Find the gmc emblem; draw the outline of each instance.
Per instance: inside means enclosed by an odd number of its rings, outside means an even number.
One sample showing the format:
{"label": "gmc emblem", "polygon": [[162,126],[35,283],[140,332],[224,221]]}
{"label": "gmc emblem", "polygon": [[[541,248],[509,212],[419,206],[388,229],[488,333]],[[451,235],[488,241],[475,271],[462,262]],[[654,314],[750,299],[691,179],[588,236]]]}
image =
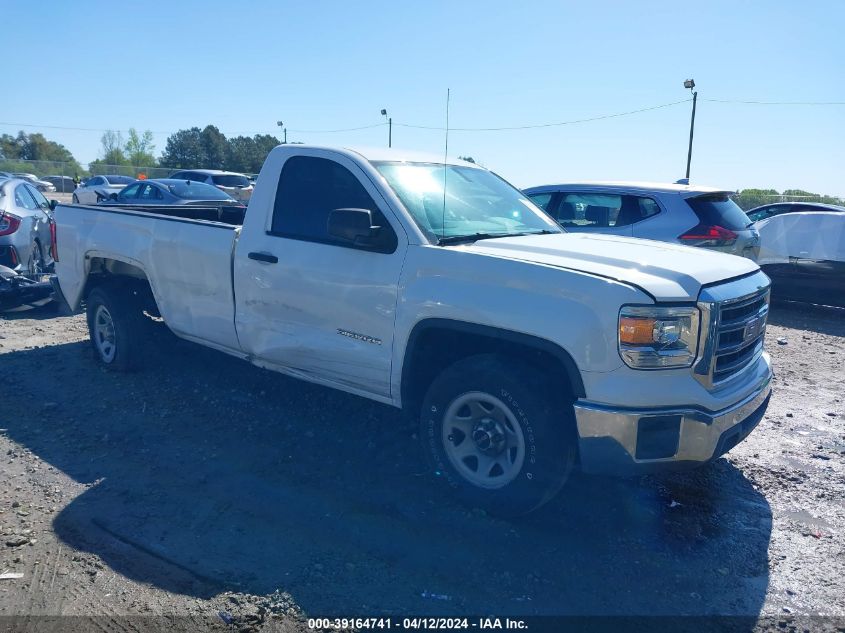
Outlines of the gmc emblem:
{"label": "gmc emblem", "polygon": [[765,317],[755,317],[746,324],[743,334],[743,342],[746,342],[759,336],[762,332],[765,326]]}

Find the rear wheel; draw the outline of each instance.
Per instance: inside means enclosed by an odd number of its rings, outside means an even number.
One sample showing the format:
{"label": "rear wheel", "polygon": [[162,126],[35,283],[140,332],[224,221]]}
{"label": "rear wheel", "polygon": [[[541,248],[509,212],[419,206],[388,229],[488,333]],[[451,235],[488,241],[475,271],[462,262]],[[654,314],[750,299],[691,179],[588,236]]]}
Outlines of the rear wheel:
{"label": "rear wheel", "polygon": [[537,508],[552,498],[567,480],[575,460],[574,421],[571,400],[559,395],[561,389],[552,385],[542,373],[525,364],[493,355],[479,355],[459,361],[444,371],[434,380],[425,397],[421,414],[421,437],[425,451],[435,471],[462,500],[494,514],[512,516],[524,514]]}
{"label": "rear wheel", "polygon": [[30,251],[30,255],[27,264],[27,275],[34,277],[40,277],[45,271],[44,260],[40,245],[37,241],[33,241]]}
{"label": "rear wheel", "polygon": [[94,289],[87,298],[86,313],[90,339],[97,359],[103,366],[118,371],[130,371],[139,365],[141,349],[141,328],[144,317],[135,295],[131,291],[113,286],[103,286]]}

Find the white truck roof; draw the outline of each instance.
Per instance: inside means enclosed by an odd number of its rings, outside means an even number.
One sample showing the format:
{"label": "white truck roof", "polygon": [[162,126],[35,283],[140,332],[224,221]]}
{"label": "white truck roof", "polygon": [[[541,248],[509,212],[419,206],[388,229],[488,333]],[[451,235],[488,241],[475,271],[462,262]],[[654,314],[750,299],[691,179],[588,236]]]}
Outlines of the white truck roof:
{"label": "white truck roof", "polygon": [[299,149],[315,149],[353,153],[371,162],[387,161],[392,162],[409,162],[436,163],[481,168],[477,165],[454,157],[444,158],[444,154],[431,153],[405,149],[393,148],[358,146],[344,147],[320,145],[290,144],[276,147],[289,147]]}

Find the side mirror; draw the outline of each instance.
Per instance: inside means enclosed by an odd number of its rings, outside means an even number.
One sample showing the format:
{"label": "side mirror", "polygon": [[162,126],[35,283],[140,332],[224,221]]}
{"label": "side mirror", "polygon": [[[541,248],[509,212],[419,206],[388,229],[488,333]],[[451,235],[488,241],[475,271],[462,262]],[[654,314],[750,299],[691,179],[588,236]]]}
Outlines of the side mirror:
{"label": "side mirror", "polygon": [[52,199],[50,200],[49,201],[49,207],[51,211],[54,211],[56,207],[59,203],[58,200]]}
{"label": "side mirror", "polygon": [[355,244],[366,245],[378,234],[380,227],[372,225],[372,215],[371,210],[355,208],[333,209],[329,215],[327,223],[327,231],[330,236]]}

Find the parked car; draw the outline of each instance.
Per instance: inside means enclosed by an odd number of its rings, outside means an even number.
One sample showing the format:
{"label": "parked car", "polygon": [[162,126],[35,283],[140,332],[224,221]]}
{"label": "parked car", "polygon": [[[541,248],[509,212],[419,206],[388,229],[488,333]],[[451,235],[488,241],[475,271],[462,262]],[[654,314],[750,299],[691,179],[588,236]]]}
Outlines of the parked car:
{"label": "parked car", "polygon": [[214,186],[199,182],[173,179],[148,179],[135,181],[116,194],[112,194],[109,199],[100,204],[123,205],[129,204],[146,205],[194,205],[217,206],[245,206]]}
{"label": "parked car", "polygon": [[756,207],[746,212],[748,216],[753,222],[757,222],[766,218],[788,213],[811,212],[845,212],[845,207],[841,206],[821,203],[799,202],[783,202],[764,205]]}
{"label": "parked car", "polygon": [[733,192],[701,186],[636,182],[585,182],[579,183],[541,186],[525,189],[526,195],[555,219],[568,231],[622,235],[702,247],[755,259],[760,236],[751,227],[752,222],[730,196]]}
{"label": "parked car", "polygon": [[587,472],[633,473],[704,465],[732,448],[754,428],[766,411],[771,389],[772,365],[763,348],[770,282],[753,261],[702,249],[619,236],[568,233],[504,180],[480,167],[435,156],[384,149],[361,151],[283,144],[269,153],[241,227],[190,218],[191,206],[163,207],[155,215],[128,209],[60,205],[56,210],[58,250],[56,293],[75,310],[84,300],[93,350],[102,366],[121,371],[137,364],[147,343],[143,312],[158,315],[176,335],[274,370],[405,409],[419,420],[419,437],[437,478],[471,504],[499,514],[523,514],[543,504],[561,488],[576,463]]}
{"label": "parked car", "polygon": [[215,186],[237,200],[245,203],[249,201],[254,188],[253,184],[245,174],[216,170],[201,170],[187,170],[179,171],[171,175],[170,179],[190,180],[209,184]]}
{"label": "parked car", "polygon": [[56,187],[49,182],[39,179],[36,175],[29,173],[14,173],[12,177],[26,180],[36,187],[40,191],[46,193],[51,193],[56,191]]}
{"label": "parked car", "polygon": [[113,194],[119,193],[124,187],[135,182],[135,178],[119,175],[97,175],[90,178],[75,190],[72,197],[73,202],[79,204],[95,204],[102,200],[107,200]]}
{"label": "parked car", "polygon": [[761,241],[758,262],[763,270],[772,280],[772,294],[773,298],[845,307],[845,214],[840,211],[804,211],[778,214],[758,221],[754,226],[759,232]]}
{"label": "parked car", "polygon": [[74,191],[77,186],[74,179],[68,176],[50,175],[42,177],[42,180],[51,184],[55,187],[55,191],[62,193],[70,193]]}
{"label": "parked car", "polygon": [[36,276],[48,271],[53,265],[53,230],[51,205],[39,190],[28,181],[23,179],[0,179],[0,264],[20,273]]}
{"label": "parked car", "polygon": [[0,312],[14,312],[43,306],[51,301],[52,293],[52,284],[48,281],[31,279],[7,267],[0,265]]}

